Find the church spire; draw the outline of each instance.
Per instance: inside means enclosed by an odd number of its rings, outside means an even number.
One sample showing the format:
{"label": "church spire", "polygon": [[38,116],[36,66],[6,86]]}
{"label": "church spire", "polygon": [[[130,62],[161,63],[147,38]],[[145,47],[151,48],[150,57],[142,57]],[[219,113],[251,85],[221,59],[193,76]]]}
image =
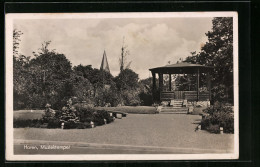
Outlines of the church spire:
{"label": "church spire", "polygon": [[101,64],[100,70],[102,70],[106,71],[110,73],[109,67],[106,54],[105,49],[103,55],[103,56]]}

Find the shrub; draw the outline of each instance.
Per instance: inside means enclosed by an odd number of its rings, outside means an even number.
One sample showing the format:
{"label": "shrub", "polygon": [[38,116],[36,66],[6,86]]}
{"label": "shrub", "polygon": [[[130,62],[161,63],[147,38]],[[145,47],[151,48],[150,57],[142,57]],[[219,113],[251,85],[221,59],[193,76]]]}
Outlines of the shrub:
{"label": "shrub", "polygon": [[74,105],[74,106],[76,110],[76,114],[79,119],[81,123],[90,123],[92,121],[94,122],[96,126],[103,125],[104,123],[104,119],[108,120],[107,121],[107,123],[113,122],[113,118],[111,117],[110,116],[108,112],[104,110],[96,110],[93,108],[86,105],[82,105],[78,104],[76,105]]}
{"label": "shrub", "polygon": [[52,118],[54,119],[50,119],[48,122],[47,128],[51,128],[49,129],[54,128],[60,128],[61,126],[60,120],[58,119]]}
{"label": "shrub", "polygon": [[51,107],[51,105],[50,104],[46,104],[45,108],[46,108],[44,112],[43,117],[42,119],[44,123],[47,123],[51,120],[55,118],[55,111],[49,107]]}
{"label": "shrub", "polygon": [[141,101],[140,99],[138,90],[130,89],[129,90],[125,90],[121,92],[121,94],[124,104],[128,106],[136,106],[140,105]]}
{"label": "shrub", "polygon": [[139,95],[140,100],[142,105],[147,106],[151,106],[153,103],[153,98],[151,93],[149,92],[150,93],[141,92]]}
{"label": "shrub", "polygon": [[87,106],[88,107],[82,106],[77,106],[76,113],[76,114],[79,118],[80,122],[89,122],[93,120],[94,118],[94,114],[93,116],[94,110],[94,109]]}
{"label": "shrub", "polygon": [[[234,133],[234,116],[232,107],[225,105],[221,103],[215,103],[214,105],[204,110],[204,112],[210,114],[202,120],[201,124],[202,128],[214,133],[218,133],[219,131],[219,127],[223,127],[225,133]],[[215,129],[218,127],[218,130]]]}
{"label": "shrub", "polygon": [[78,123],[71,121],[64,123],[64,129],[76,129],[78,127]]}
{"label": "shrub", "polygon": [[207,130],[212,133],[220,133],[220,129],[219,125],[214,125],[210,124],[207,128],[206,130]]}
{"label": "shrub", "polygon": [[91,128],[90,123],[92,120],[95,124],[97,126],[105,124],[104,118],[105,120],[106,118],[106,123],[114,122],[113,121],[113,119],[107,111],[103,110],[95,110],[93,107],[86,104],[76,104],[72,106],[72,102],[70,101],[69,100],[67,106],[62,108],[62,111],[55,111],[51,109],[49,104],[46,105],[46,109],[42,119],[40,120],[36,119],[32,120],[24,120],[14,119],[14,128],[32,127],[41,128],[39,127],[48,128],[61,128],[61,123],[64,123],[64,129],[80,129]]}
{"label": "shrub", "polygon": [[117,91],[116,89],[112,88],[108,89],[106,89],[100,90],[103,92],[99,92],[97,96],[95,98],[95,105],[98,106],[104,107],[106,103],[110,103],[112,107],[118,106],[117,105],[122,103],[122,100],[120,95]]}
{"label": "shrub", "polygon": [[111,118],[108,112],[104,110],[98,110],[96,111],[95,111],[93,115],[94,115],[94,120],[93,120],[95,124],[95,125],[100,126],[98,125],[103,125],[105,123],[104,120],[105,118],[108,124],[109,123],[113,121],[113,120],[112,116]]}
{"label": "shrub", "polygon": [[232,99],[233,99],[232,96],[228,96],[229,93],[230,95],[234,93],[232,92],[231,94],[230,90],[229,92],[226,86],[222,84],[220,84],[218,85],[213,87],[212,90],[212,100],[214,101],[229,102],[233,102]]}
{"label": "shrub", "polygon": [[42,121],[37,119],[30,120],[26,120],[14,119],[13,123],[13,127],[15,128],[19,128],[32,127],[39,128],[42,123]]}
{"label": "shrub", "polygon": [[90,128],[91,127],[90,123],[84,122],[85,123],[79,122],[81,123],[77,123],[77,127],[75,128],[79,129],[83,129]]}

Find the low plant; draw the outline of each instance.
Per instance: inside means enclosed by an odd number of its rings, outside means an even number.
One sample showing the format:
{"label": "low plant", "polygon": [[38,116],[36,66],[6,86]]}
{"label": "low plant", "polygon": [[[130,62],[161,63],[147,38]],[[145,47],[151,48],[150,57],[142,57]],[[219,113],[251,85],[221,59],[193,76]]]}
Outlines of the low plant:
{"label": "low plant", "polygon": [[113,122],[113,118],[111,117],[107,111],[103,110],[95,110],[95,109],[88,106],[77,105],[76,107],[75,105],[76,110],[76,114],[79,118],[80,122],[86,123],[84,122],[90,123],[92,120],[98,127],[98,125],[102,125],[105,124],[105,120],[103,119],[106,119],[106,123],[110,123]]}
{"label": "low plant", "polygon": [[214,133],[219,133],[219,128],[222,127],[223,127],[225,133],[234,133],[234,115],[232,107],[218,102],[219,103],[215,103],[213,106],[209,107],[202,111],[208,114],[209,115],[202,119],[201,123],[202,129],[204,129]]}
{"label": "low plant", "polygon": [[220,133],[220,128],[218,124],[213,125],[211,124],[207,127],[207,131],[211,132],[212,133]]}
{"label": "low plant", "polygon": [[54,119],[50,119],[47,125],[47,128],[51,129],[56,128],[60,128],[61,126],[60,120],[55,118]]}
{"label": "low plant", "polygon": [[13,122],[13,127],[16,128],[22,128],[31,127],[40,128],[42,124],[42,120],[35,119],[31,120],[30,120],[14,119]]}
{"label": "low plant", "polygon": [[43,115],[42,119],[26,120],[14,119],[14,128],[34,127],[39,128],[61,128],[61,125],[64,124],[64,129],[82,129],[89,128],[91,127],[90,122],[94,122],[95,126],[99,126],[104,124],[113,122],[113,119],[110,115],[108,111],[102,110],[95,110],[92,106],[85,104],[78,104],[72,105],[72,101],[70,100],[69,100],[66,106],[63,107],[61,111],[56,111],[50,108],[52,106],[48,104],[44,107],[46,107],[45,112]]}

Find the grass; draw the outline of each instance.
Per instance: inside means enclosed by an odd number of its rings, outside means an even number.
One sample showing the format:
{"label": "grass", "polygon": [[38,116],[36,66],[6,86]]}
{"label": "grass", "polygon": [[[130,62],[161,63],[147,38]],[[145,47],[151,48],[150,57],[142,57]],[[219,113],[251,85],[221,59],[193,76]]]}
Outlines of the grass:
{"label": "grass", "polygon": [[103,109],[107,111],[118,111],[131,114],[155,114],[156,112],[156,108],[151,106],[122,106],[120,107],[96,107],[96,109]]}
{"label": "grass", "polygon": [[30,120],[35,119],[41,119],[43,114],[44,114],[44,110],[16,110],[18,111],[14,111],[14,113],[13,118],[16,119],[20,119],[25,120],[32,119]]}
{"label": "grass", "polygon": [[[123,106],[121,107],[94,107],[97,109],[109,111],[118,111],[131,114],[155,114],[156,112],[156,111],[155,107],[149,106]],[[20,119],[24,120],[31,119],[41,119],[43,114],[44,114],[44,110],[16,110],[18,111],[14,111],[14,119]]]}

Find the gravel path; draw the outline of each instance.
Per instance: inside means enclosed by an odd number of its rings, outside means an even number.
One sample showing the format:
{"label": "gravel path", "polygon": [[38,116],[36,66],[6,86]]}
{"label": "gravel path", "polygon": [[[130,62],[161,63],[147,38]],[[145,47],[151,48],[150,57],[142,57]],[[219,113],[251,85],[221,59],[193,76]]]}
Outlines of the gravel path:
{"label": "gravel path", "polygon": [[14,129],[14,139],[37,140],[60,141],[82,142],[108,144],[114,144],[144,146],[175,147],[192,148],[214,149],[227,150],[233,149],[234,134],[211,134],[205,131],[199,131],[195,132],[196,122],[198,122],[201,117],[196,115],[172,114],[130,114],[122,119],[117,119],[112,123],[104,126],[100,126],[93,129],[72,129],[68,130],[54,129],[22,128]]}

